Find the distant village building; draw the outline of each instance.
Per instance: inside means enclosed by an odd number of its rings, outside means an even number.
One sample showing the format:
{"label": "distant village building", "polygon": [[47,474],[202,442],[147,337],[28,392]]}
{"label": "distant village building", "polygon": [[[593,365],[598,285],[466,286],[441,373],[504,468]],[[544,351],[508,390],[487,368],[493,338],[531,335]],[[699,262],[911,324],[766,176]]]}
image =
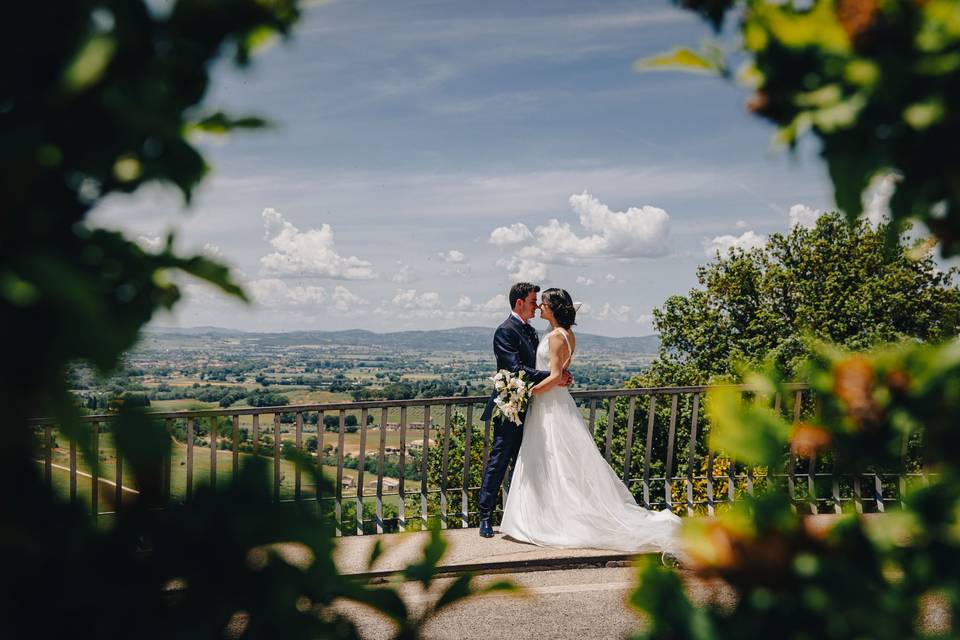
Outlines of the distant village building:
{"label": "distant village building", "polygon": [[[422,420],[421,422],[408,422],[407,427],[408,430],[423,430],[423,424]],[[388,422],[385,426],[386,430],[391,431],[399,431],[401,426],[400,423],[396,423]],[[431,421],[431,428],[433,428],[433,424]]]}
{"label": "distant village building", "polygon": [[[383,489],[389,491],[396,491],[399,487],[399,480],[393,478],[389,478],[385,477],[383,480]],[[377,480],[374,480],[367,483],[367,488],[375,490],[377,486]]]}

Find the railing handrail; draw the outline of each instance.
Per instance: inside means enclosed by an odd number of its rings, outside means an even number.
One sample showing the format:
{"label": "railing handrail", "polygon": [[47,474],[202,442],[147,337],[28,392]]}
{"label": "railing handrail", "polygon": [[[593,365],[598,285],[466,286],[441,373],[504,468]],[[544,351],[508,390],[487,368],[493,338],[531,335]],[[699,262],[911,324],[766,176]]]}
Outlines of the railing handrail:
{"label": "railing handrail", "polygon": [[[158,412],[146,411],[152,418],[162,419],[225,417],[282,413],[300,413],[316,411],[349,411],[354,410],[428,406],[463,405],[485,403],[490,394],[478,396],[463,396],[390,400],[359,401],[254,407],[232,409],[228,408]],[[742,391],[762,391],[764,387],[748,384],[646,387],[586,390],[570,392],[574,398],[597,398],[704,393],[711,389],[734,389]],[[107,422],[118,418],[117,413],[80,416],[82,422]],[[809,390],[809,383],[793,382],[782,385],[788,391]],[[32,424],[54,424],[56,419],[44,417],[31,419]]]}

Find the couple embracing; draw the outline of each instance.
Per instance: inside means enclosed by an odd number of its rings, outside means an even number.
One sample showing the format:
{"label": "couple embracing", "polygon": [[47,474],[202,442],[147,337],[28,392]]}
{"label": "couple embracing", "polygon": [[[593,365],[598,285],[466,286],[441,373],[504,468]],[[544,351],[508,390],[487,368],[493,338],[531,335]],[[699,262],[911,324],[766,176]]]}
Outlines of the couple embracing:
{"label": "couple embracing", "polygon": [[[479,502],[480,536],[493,537],[493,513],[502,481],[511,463],[514,469],[499,531],[515,540],[547,547],[608,549],[633,553],[658,551],[679,557],[677,533],[681,519],[667,510],[656,512],[642,508],[600,454],[568,388],[572,381],[568,370],[576,349],[576,337],[572,329],[577,313],[569,292],[554,288],[544,290],[538,303],[539,286],[523,282],[513,285],[508,298],[513,312],[494,333],[494,350],[498,370],[523,371],[535,384],[528,410],[517,425],[500,415],[493,418],[494,436],[482,482]],[[542,341],[529,323],[538,309],[551,328]],[[492,418],[496,391],[487,404],[481,420]]]}

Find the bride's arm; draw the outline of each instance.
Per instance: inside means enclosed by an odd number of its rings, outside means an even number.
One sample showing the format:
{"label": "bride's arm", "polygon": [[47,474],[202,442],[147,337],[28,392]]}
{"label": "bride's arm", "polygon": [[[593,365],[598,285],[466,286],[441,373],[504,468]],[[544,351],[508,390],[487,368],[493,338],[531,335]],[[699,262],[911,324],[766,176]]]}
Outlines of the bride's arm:
{"label": "bride's arm", "polygon": [[566,344],[560,335],[554,333],[549,336],[550,366],[550,374],[544,379],[533,387],[532,392],[535,395],[542,393],[551,389],[560,384],[564,376],[564,372],[562,368],[562,364],[567,359],[564,353],[567,349]]}

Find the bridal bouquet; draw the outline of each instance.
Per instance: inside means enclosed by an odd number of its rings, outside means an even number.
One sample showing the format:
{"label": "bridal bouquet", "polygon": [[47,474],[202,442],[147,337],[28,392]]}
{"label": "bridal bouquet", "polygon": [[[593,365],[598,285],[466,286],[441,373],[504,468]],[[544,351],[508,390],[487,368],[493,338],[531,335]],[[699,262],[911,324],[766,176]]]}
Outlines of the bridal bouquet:
{"label": "bridal bouquet", "polygon": [[494,400],[496,407],[494,411],[514,423],[519,424],[521,415],[525,409],[532,393],[533,382],[527,379],[524,371],[513,373],[505,369],[501,369],[495,375],[490,378],[494,383],[495,389],[498,395]]}

